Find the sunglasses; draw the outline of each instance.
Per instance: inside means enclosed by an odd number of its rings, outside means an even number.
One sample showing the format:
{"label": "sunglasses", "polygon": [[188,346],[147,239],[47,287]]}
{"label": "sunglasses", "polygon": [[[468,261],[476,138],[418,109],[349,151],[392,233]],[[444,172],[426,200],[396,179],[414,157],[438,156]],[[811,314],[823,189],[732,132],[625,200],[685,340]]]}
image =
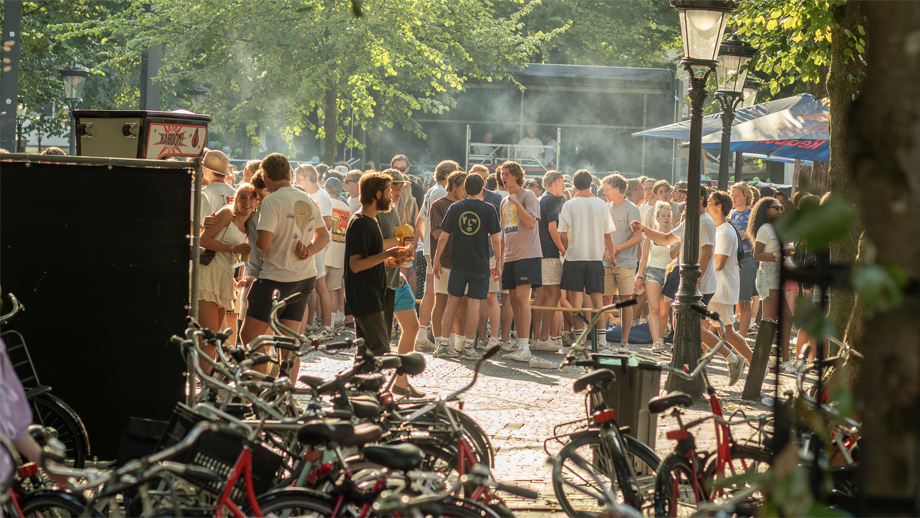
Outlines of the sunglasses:
{"label": "sunglasses", "polygon": [[780,205],[773,205],[769,207],[780,212],[784,211],[784,207]]}
{"label": "sunglasses", "polygon": [[401,173],[406,171],[408,170],[408,166],[404,166],[402,167],[394,167],[394,169],[395,169],[401,172]]}

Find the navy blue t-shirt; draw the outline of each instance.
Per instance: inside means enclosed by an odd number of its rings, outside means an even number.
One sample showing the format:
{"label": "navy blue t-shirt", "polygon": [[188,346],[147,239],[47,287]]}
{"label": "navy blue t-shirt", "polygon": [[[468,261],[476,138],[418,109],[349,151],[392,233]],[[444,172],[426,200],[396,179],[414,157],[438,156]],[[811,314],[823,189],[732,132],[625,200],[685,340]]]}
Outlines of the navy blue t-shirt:
{"label": "navy blue t-shirt", "polygon": [[552,194],[547,191],[540,198],[540,204],[541,216],[539,222],[539,233],[543,258],[548,259],[559,259],[560,255],[559,250],[552,238],[549,232],[549,223],[554,222],[558,224],[563,198]]}
{"label": "navy blue t-shirt", "polygon": [[501,230],[497,214],[493,206],[480,200],[470,199],[465,199],[452,204],[449,208],[440,226],[442,231],[450,233],[452,239],[451,256],[452,270],[474,273],[486,274],[490,271],[489,262],[489,251],[490,235],[498,235]]}

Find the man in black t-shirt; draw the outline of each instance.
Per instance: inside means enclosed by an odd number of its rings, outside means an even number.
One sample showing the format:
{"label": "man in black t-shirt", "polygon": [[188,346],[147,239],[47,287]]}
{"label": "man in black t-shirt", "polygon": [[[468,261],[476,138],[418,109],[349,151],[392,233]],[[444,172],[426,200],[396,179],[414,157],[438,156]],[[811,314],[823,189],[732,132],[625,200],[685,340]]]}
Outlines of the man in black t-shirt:
{"label": "man in black t-shirt", "polygon": [[[479,316],[480,301],[487,299],[491,272],[493,279],[498,277],[502,262],[499,234],[501,230],[497,214],[493,206],[483,201],[484,179],[477,174],[468,174],[463,184],[468,198],[451,204],[439,226],[441,230],[433,263],[435,276],[441,275],[440,256],[445,253],[448,240],[452,240],[450,253],[452,266],[447,288],[448,298],[441,329],[448,329],[453,324],[461,298],[466,296],[468,300],[467,316]],[[456,339],[454,350],[463,360],[472,360],[480,358],[473,345],[478,319],[467,317],[465,324],[464,334]],[[442,338],[436,357],[451,357],[448,340]],[[490,269],[489,250],[490,238],[496,255],[496,267]]]}
{"label": "man in black t-shirt", "polygon": [[346,260],[345,277],[345,295],[355,320],[357,337],[364,338],[369,349],[376,355],[390,353],[389,334],[384,317],[386,289],[386,277],[383,262],[389,258],[403,259],[402,255],[405,250],[398,247],[383,250],[384,241],[376,217],[379,212],[386,212],[391,209],[390,190],[391,178],[381,173],[367,173],[360,179],[359,188],[362,209],[352,217],[346,232],[345,255]]}
{"label": "man in black t-shirt", "polygon": [[[563,175],[557,171],[548,171],[543,178],[544,193],[539,199],[540,203],[541,217],[538,222],[542,256],[542,287],[535,289],[535,301],[537,306],[558,307],[561,296],[560,288],[562,269],[561,257],[566,252],[557,229],[561,208],[564,200],[562,196],[565,188]],[[557,352],[562,346],[561,328],[551,329],[556,311],[534,311],[533,322],[534,341],[531,345],[531,350],[541,350]]]}

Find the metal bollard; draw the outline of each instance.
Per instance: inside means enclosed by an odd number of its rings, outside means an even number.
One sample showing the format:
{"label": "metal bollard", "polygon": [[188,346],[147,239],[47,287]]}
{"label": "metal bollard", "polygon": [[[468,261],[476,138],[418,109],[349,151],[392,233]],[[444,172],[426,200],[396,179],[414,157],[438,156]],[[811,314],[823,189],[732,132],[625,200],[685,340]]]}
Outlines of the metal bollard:
{"label": "metal bollard", "polygon": [[762,319],[755,342],[752,359],[742,395],[743,400],[761,401],[761,388],[764,380],[772,346],[777,332],[777,324],[774,320],[768,319]]}

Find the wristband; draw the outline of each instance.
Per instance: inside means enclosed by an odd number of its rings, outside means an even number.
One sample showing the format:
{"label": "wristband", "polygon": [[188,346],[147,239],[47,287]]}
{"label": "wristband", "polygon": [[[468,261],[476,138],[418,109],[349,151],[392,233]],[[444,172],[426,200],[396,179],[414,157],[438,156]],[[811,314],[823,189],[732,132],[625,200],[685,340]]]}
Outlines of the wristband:
{"label": "wristband", "polygon": [[644,281],[644,276],[640,275],[637,275],[636,278],[639,279],[643,279]]}
{"label": "wristband", "polygon": [[615,254],[620,252],[619,251],[618,246],[615,246],[614,249]]}
{"label": "wristband", "polygon": [[646,229],[647,228],[643,226],[641,230],[642,233],[645,233]]}

